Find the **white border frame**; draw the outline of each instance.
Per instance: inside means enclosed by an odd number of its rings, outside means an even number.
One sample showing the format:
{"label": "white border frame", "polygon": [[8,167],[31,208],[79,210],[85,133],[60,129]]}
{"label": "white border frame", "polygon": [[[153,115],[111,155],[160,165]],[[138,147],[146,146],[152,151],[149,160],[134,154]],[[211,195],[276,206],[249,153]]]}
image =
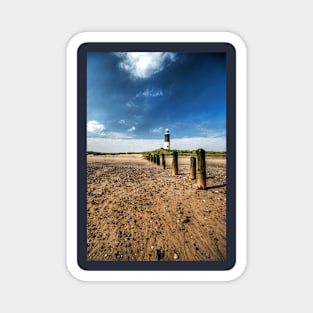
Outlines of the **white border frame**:
{"label": "white border frame", "polygon": [[[247,199],[247,136],[246,71],[247,58],[246,53],[246,47],[243,41],[239,36],[229,32],[86,32],[75,35],[69,42],[67,48],[67,138],[66,174],[67,198],[66,204],[67,216],[67,227],[66,231],[67,237],[67,252],[66,260],[68,269],[75,278],[84,281],[228,281],[233,280],[242,275],[246,267],[247,259]],[[81,269],[77,262],[77,51],[80,45],[87,42],[215,42],[224,42],[232,44],[236,51],[236,138],[240,138],[236,145],[236,248],[236,264],[231,270],[187,271],[113,271],[106,270],[100,271],[89,271]]]}

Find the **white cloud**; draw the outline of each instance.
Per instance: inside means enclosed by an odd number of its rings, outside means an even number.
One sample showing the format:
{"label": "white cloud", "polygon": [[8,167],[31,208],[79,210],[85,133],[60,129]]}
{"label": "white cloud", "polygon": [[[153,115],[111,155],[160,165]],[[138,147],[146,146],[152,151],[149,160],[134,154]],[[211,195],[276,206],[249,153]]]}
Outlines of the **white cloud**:
{"label": "white cloud", "polygon": [[134,78],[139,78],[143,79],[148,78],[153,75],[163,70],[165,66],[166,61],[174,62],[176,59],[176,54],[168,52],[121,52],[115,54],[123,60],[119,64],[120,68],[121,68],[127,72]]}
{"label": "white cloud", "polygon": [[155,133],[161,133],[162,131],[162,127],[158,127],[160,128],[149,129],[151,130],[148,132]]}
{"label": "white cloud", "polygon": [[87,135],[90,136],[104,136],[104,134],[105,126],[97,121],[96,120],[92,120],[87,123]]}
{"label": "white cloud", "polygon": [[129,139],[135,137],[132,135],[126,134],[122,132],[107,132],[105,135],[106,138],[110,140],[121,139]]}
{"label": "white cloud", "polygon": [[[123,139],[130,139],[135,137],[135,135],[131,134],[130,133],[134,131],[137,127],[133,126],[129,129],[127,133],[122,132],[106,131],[104,130],[106,129],[104,125],[99,122],[95,120],[94,120],[87,122],[87,133],[88,141],[90,137],[94,140],[99,138],[100,140],[106,138],[110,140]],[[120,124],[125,125],[127,121],[123,120],[118,121]]]}
{"label": "white cloud", "polygon": [[108,152],[108,153],[115,152],[136,152],[151,151],[157,148],[163,147],[163,140],[139,139],[122,139],[100,138],[88,138],[87,143],[87,151]]}
{"label": "white cloud", "polygon": [[201,148],[207,151],[226,151],[226,136],[224,137],[201,137],[187,138],[183,138],[175,139],[171,140],[171,149],[188,150],[195,150]]}
{"label": "white cloud", "polygon": [[[116,139],[110,138],[87,138],[87,151],[108,152],[108,153],[115,152],[136,152],[151,151],[163,147],[163,139],[129,139],[121,138]],[[201,148],[207,151],[226,151],[226,137],[214,138],[194,137],[196,138],[187,138],[175,139],[171,140],[171,149],[188,150],[195,150]]]}
{"label": "white cloud", "polygon": [[154,97],[163,96],[164,93],[163,92],[161,89],[151,88],[146,88],[144,91],[140,92],[136,95],[137,99],[139,97],[145,96],[143,97]]}
{"label": "white cloud", "polygon": [[136,108],[139,106],[132,101],[128,101],[126,104],[127,107],[130,108]]}

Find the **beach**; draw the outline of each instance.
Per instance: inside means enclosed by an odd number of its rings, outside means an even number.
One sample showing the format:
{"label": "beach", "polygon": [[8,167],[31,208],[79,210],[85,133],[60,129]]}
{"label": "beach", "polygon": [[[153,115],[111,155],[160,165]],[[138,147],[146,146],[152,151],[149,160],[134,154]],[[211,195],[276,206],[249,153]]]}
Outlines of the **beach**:
{"label": "beach", "polygon": [[190,158],[182,156],[178,158],[178,175],[173,175],[171,169],[171,156],[166,157],[166,169],[147,160],[140,154],[122,154],[118,155],[87,155],[87,261],[220,261],[224,261],[226,257],[226,158],[212,157],[206,158],[206,190],[198,189],[196,180],[189,180],[189,166]]}

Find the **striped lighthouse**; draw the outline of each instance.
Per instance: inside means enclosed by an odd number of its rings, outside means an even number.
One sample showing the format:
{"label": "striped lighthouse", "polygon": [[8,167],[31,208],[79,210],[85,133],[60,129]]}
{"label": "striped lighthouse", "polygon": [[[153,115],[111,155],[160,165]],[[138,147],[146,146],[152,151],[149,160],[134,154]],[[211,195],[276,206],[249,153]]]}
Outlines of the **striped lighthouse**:
{"label": "striped lighthouse", "polygon": [[164,149],[169,150],[170,150],[170,136],[169,129],[166,129],[164,135]]}

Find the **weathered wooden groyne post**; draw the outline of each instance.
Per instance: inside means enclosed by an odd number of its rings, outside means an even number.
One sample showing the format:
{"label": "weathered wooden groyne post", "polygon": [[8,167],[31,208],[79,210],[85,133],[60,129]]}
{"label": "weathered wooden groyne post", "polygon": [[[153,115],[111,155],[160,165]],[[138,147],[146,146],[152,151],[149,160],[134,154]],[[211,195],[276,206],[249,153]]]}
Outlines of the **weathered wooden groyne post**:
{"label": "weathered wooden groyne post", "polygon": [[190,174],[189,179],[192,180],[196,179],[196,158],[194,157],[190,157]]}
{"label": "weathered wooden groyne post", "polygon": [[159,165],[160,165],[160,156],[158,153],[156,156],[156,164]]}
{"label": "weathered wooden groyne post", "polygon": [[176,151],[173,152],[172,163],[172,174],[174,175],[178,175],[178,152]]}
{"label": "weathered wooden groyne post", "polygon": [[198,178],[197,183],[198,188],[203,189],[207,188],[206,187],[206,165],[205,156],[205,152],[203,149],[199,149],[196,151],[197,155],[198,166],[197,169],[197,174]]}
{"label": "weathered wooden groyne post", "polygon": [[162,165],[163,169],[165,169],[166,165],[165,160],[165,156],[163,152],[161,155]]}
{"label": "weathered wooden groyne post", "polygon": [[156,155],[154,153],[153,158],[153,162],[156,163]]}

